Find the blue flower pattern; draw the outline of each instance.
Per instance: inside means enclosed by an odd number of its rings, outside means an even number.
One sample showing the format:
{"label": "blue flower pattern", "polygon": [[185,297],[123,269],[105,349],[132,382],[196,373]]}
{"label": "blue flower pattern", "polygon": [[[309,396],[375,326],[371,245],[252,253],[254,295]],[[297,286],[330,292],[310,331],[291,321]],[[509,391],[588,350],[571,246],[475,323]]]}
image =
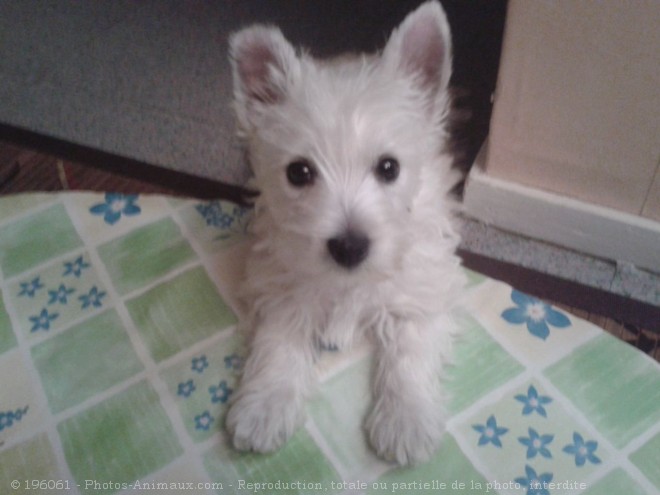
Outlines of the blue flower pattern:
{"label": "blue flower pattern", "polygon": [[68,304],[68,296],[75,292],[75,289],[68,287],[61,283],[57,290],[48,290],[49,298],[48,305],[58,303],[64,305]]}
{"label": "blue flower pattern", "polygon": [[527,459],[532,459],[538,454],[546,458],[552,458],[551,452],[547,447],[552,441],[554,439],[554,435],[539,435],[535,429],[528,428],[529,437],[521,437],[518,439],[521,444],[527,447]]}
{"label": "blue flower pattern", "polygon": [[220,231],[218,239],[222,240],[230,237],[232,233],[243,233],[247,225],[246,219],[248,210],[237,205],[220,201],[210,201],[212,202],[202,203],[195,206],[195,209],[202,218],[207,226],[212,227]]}
{"label": "blue flower pattern", "polygon": [[82,271],[89,268],[90,264],[85,261],[84,260],[82,255],[77,258],[72,262],[64,262],[64,271],[62,276],[64,277],[72,275],[76,278],[80,278]]}
{"label": "blue flower pattern", "polygon": [[208,361],[206,355],[201,355],[203,356],[193,358],[192,360],[191,369],[196,372],[201,374],[208,366]]}
{"label": "blue flower pattern", "polygon": [[485,425],[473,425],[472,428],[476,431],[481,434],[478,441],[478,446],[484,446],[488,444],[491,444],[499,448],[503,447],[500,438],[500,437],[508,432],[508,428],[498,426],[496,419],[492,414],[487,420]]}
{"label": "blue flower pattern", "polygon": [[20,421],[28,412],[29,406],[25,406],[24,408],[13,411],[0,411],[0,432],[13,426],[15,426],[15,423]]}
{"label": "blue flower pattern", "polygon": [[90,307],[98,308],[102,306],[102,299],[106,296],[106,292],[100,290],[94,285],[87,294],[81,295],[78,299],[82,302],[81,309],[86,309]]}
{"label": "blue flower pattern", "polygon": [[526,495],[550,495],[548,487],[553,478],[553,474],[549,473],[537,474],[535,470],[529,465],[525,465],[525,476],[516,478],[515,482],[519,484],[526,489]]}
{"label": "blue flower pattern", "polygon": [[550,326],[557,328],[565,328],[570,326],[571,322],[569,318],[561,312],[554,309],[549,305],[537,299],[522,293],[514,289],[511,295],[511,299],[516,305],[516,307],[505,309],[500,316],[506,321],[512,324],[525,324],[530,334],[543,340],[546,340],[550,334]]}
{"label": "blue flower pattern", "polygon": [[38,290],[45,288],[41,281],[39,277],[35,277],[32,281],[28,282],[24,282],[20,283],[21,289],[17,296],[21,297],[25,297],[34,298]]}
{"label": "blue flower pattern", "polygon": [[108,296],[98,282],[98,275],[94,270],[87,254],[79,254],[48,267],[41,273],[18,283],[19,285],[15,292],[17,299],[25,299],[25,312],[19,315],[23,328],[32,333],[53,330],[67,325],[82,315],[79,311],[103,307],[103,301]]}
{"label": "blue flower pattern", "polygon": [[29,319],[32,324],[31,332],[36,332],[40,330],[48,331],[52,322],[59,317],[59,313],[54,312],[50,314],[47,309],[44,308],[39,315],[31,316],[30,315]]}
{"label": "blue flower pattern", "polygon": [[228,385],[226,381],[222,380],[217,386],[212,386],[209,388],[209,392],[211,395],[211,402],[224,404],[227,402],[233,391]]}
{"label": "blue flower pattern", "polygon": [[[515,483],[525,490],[527,495],[550,495],[550,484],[555,476],[553,472],[537,473],[533,465],[528,464],[529,460],[533,462],[537,459],[554,460],[552,444],[556,442],[555,434],[541,433],[531,425],[527,427],[527,436],[518,436],[518,444],[524,448],[525,464],[524,463],[525,475],[515,478]],[[586,440],[579,432],[573,432],[573,443],[565,445],[561,450],[564,454],[574,457],[575,466],[579,468],[589,464],[596,465],[602,462],[597,454],[598,448],[598,442],[591,440]],[[552,410],[549,406],[553,403],[553,399],[546,395],[540,394],[536,387],[530,384],[526,393],[513,395],[512,399],[523,404],[520,414],[522,418],[535,415],[547,419]],[[474,437],[474,441],[478,447],[484,448],[490,445],[502,449],[504,445],[502,439],[510,429],[499,424],[494,414],[491,414],[484,424],[476,424],[471,427],[479,435]]]}
{"label": "blue flower pattern", "polygon": [[208,431],[210,427],[214,420],[214,419],[206,409],[202,414],[195,416],[194,420],[195,422],[195,429],[200,430]]}
{"label": "blue flower pattern", "polygon": [[112,226],[118,222],[122,216],[134,216],[140,214],[141,210],[140,206],[135,203],[138,201],[138,195],[127,195],[115,193],[106,193],[104,202],[92,206],[89,210],[92,215],[103,216],[103,220],[108,224]]}
{"label": "blue flower pattern", "polygon": [[547,413],[544,406],[552,402],[551,398],[547,396],[539,396],[536,388],[531,384],[527,391],[527,395],[520,394],[515,396],[516,400],[524,404],[522,412],[523,415],[530,415],[531,413],[535,412],[543,417],[547,417]]}
{"label": "blue flower pattern", "polygon": [[201,354],[191,357],[188,366],[188,371],[184,373],[184,378],[176,385],[176,394],[182,402],[191,400],[194,408],[200,406],[199,413],[189,419],[189,426],[195,430],[203,432],[209,431],[217,416],[218,406],[226,406],[234,390],[229,379],[223,379],[207,387],[208,393],[200,395],[195,393],[198,388],[202,389],[205,378],[214,376],[218,370],[217,364],[221,363],[225,370],[238,370],[242,364],[244,358],[236,353],[225,356],[214,365],[214,360],[206,354]]}
{"label": "blue flower pattern", "polygon": [[177,395],[185,398],[189,398],[196,389],[193,380],[189,380],[178,384]]}
{"label": "blue flower pattern", "polygon": [[584,466],[587,461],[593,464],[600,464],[601,462],[600,458],[595,455],[598,445],[596,441],[585,441],[579,433],[574,432],[573,437],[573,444],[566,445],[562,450],[567,454],[575,456],[575,464],[578,468]]}
{"label": "blue flower pattern", "polygon": [[233,354],[225,357],[224,360],[225,368],[235,371],[240,371],[243,365],[243,358],[237,354]]}
{"label": "blue flower pattern", "polygon": [[223,208],[223,204],[219,200],[207,203],[197,205],[195,208],[199,214],[203,217],[207,225],[216,227],[222,229],[229,229],[234,222],[235,218],[234,213],[237,209],[233,208],[234,211],[228,211]]}

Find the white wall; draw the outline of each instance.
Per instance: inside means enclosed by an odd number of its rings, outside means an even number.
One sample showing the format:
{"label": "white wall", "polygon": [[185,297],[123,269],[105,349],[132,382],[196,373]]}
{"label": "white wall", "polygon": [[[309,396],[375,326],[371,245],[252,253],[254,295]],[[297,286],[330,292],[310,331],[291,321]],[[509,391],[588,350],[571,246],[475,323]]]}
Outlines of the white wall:
{"label": "white wall", "polygon": [[[644,226],[646,241],[638,248],[646,253],[642,265],[660,272],[660,219],[660,3],[656,0],[546,1],[510,0],[502,57],[488,147],[484,160],[484,169],[472,185],[479,183],[479,198],[468,182],[466,209],[492,223],[501,224],[497,209],[508,209],[490,192],[507,183],[522,187],[527,204],[537,202],[541,212],[549,196],[564,206],[562,216],[579,204],[581,213],[599,211],[598,217],[616,217],[614,221]],[[608,235],[622,235],[606,231],[593,238],[583,232],[546,239],[588,252],[589,244],[608,242]],[[534,236],[525,225],[530,223],[524,210],[511,215],[521,217],[518,224],[509,217],[505,228]],[[639,263],[627,253],[611,253],[607,256]],[[590,221],[588,216],[583,219],[588,227]]]}

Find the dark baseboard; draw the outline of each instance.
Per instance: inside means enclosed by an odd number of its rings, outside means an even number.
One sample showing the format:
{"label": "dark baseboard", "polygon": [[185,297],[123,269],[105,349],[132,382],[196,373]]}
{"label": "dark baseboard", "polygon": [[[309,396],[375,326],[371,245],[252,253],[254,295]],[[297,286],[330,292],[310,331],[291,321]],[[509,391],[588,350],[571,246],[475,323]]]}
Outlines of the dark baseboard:
{"label": "dark baseboard", "polygon": [[247,204],[254,193],[245,188],[181,172],[77,144],[16,127],[0,123],[0,139],[19,146],[122,176],[127,178],[139,180],[176,191],[182,195],[200,199],[223,199],[236,202],[240,204]]}

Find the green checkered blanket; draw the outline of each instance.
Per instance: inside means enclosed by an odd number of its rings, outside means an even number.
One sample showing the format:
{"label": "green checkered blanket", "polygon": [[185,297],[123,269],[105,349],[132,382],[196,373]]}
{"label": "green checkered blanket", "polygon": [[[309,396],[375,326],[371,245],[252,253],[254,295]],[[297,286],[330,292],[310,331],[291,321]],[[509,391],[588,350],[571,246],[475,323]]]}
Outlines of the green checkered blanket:
{"label": "green checkered blanket", "polygon": [[247,217],[244,210],[227,202],[201,202],[163,197],[65,193],[0,197],[0,493],[135,493],[144,489],[159,493],[300,493],[579,494],[660,494],[660,367],[646,356],[586,322],[555,309],[508,286],[470,272],[468,292],[455,317],[464,328],[447,384],[451,392],[450,417],[442,446],[430,463],[404,470],[376,458],[365,441],[361,424],[369,403],[368,383],[371,355],[368,348],[356,348],[349,353],[325,352],[319,363],[320,389],[307,405],[307,422],[284,448],[271,455],[240,454],[231,449],[221,424],[246,352],[235,330],[237,306],[234,297]]}

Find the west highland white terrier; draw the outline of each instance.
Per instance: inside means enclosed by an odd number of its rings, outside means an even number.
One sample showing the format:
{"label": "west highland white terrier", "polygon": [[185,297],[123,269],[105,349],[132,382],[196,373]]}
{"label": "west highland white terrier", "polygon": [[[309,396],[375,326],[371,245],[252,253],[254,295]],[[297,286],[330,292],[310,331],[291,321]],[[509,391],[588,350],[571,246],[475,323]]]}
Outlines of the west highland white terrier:
{"label": "west highland white terrier", "polygon": [[276,27],[256,25],[235,33],[229,40],[239,134],[245,142],[258,191],[252,228],[254,243],[248,255],[243,291],[249,302],[247,327],[251,330],[250,347],[240,382],[225,423],[236,449],[270,453],[285,443],[304,420],[304,401],[315,385],[315,362],[322,344],[345,348],[361,333],[367,334],[376,346],[372,404],[365,425],[369,441],[380,456],[404,465],[425,461],[435,452],[444,431],[442,376],[451,351],[454,328],[448,313],[464,282],[455,249],[459,239],[452,221],[453,204],[449,192],[460,178],[451,170],[452,158],[447,154],[448,83],[451,71],[451,36],[441,5],[432,0],[411,13],[392,34],[381,54],[343,57],[321,61],[293,48]]}

